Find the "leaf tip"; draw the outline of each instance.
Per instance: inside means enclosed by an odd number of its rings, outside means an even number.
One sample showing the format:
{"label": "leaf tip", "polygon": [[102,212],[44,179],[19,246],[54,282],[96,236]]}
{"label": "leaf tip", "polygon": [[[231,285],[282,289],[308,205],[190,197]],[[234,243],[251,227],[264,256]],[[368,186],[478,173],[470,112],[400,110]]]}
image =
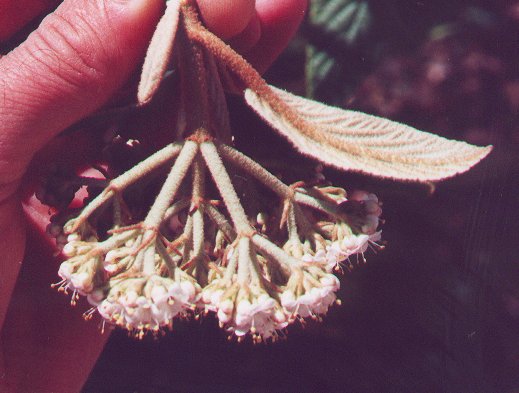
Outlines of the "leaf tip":
{"label": "leaf tip", "polygon": [[460,160],[453,170],[443,172],[439,172],[438,176],[427,178],[408,179],[408,180],[427,183],[432,182],[436,182],[448,179],[462,174],[470,170],[488,156],[494,148],[493,145],[481,146],[472,145],[466,142],[452,141],[456,143],[461,143],[470,148],[470,152],[466,155],[461,154],[458,158]]}
{"label": "leaf tip", "polygon": [[152,97],[153,97],[158,87],[158,84],[155,84],[152,89],[148,83],[143,83],[142,80],[139,84],[137,92],[137,104],[140,105],[144,105],[150,102]]}

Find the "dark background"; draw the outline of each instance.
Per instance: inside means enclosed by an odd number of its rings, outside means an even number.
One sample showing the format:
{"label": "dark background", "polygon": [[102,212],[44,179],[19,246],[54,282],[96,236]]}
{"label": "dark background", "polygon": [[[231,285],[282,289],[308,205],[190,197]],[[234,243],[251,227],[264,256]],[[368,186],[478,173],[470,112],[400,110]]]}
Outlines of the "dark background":
{"label": "dark background", "polygon": [[[375,1],[370,1],[371,26],[360,40],[346,45],[338,43],[308,22],[293,45],[266,75],[270,83],[304,93],[304,57],[307,43],[335,57],[337,77],[342,81],[340,92],[324,82],[315,89],[317,98],[411,124],[425,130],[482,145],[495,144],[491,156],[468,173],[437,184],[434,190],[430,186],[377,180],[370,177],[324,170],[327,178],[349,190],[359,188],[375,192],[384,203],[383,239],[387,242],[385,251],[367,253],[367,262],[341,277],[341,305],[332,309],[322,323],[311,323],[289,327],[287,339],[267,346],[228,342],[213,318],[176,324],[174,331],[158,341],[151,338],[139,341],[127,337],[123,331],[115,331],[82,393],[123,392],[455,392],[519,392],[519,112],[519,3],[512,1]],[[255,117],[237,98],[229,99],[238,147],[263,162],[288,166],[296,156],[285,142]],[[311,168],[316,162],[298,160],[297,168]]]}

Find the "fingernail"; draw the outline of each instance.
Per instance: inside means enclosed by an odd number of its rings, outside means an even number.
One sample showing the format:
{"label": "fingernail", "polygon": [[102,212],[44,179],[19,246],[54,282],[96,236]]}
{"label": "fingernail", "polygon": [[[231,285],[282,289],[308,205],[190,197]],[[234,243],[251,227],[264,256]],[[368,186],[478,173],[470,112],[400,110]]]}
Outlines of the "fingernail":
{"label": "fingernail", "polygon": [[107,5],[111,8],[118,13],[122,12],[126,15],[136,16],[145,13],[149,12],[150,9],[155,9],[159,5],[165,6],[165,0],[105,0]]}

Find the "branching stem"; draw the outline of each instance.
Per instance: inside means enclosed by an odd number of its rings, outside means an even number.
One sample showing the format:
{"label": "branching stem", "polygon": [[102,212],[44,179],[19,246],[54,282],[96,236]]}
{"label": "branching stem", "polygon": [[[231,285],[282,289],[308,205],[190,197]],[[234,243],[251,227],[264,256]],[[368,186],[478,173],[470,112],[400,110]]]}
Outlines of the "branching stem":
{"label": "branching stem", "polygon": [[174,272],[177,266],[167,251],[167,250],[162,241],[158,240],[156,243],[156,249],[159,254],[162,258],[168,269],[170,278],[174,278]]}
{"label": "branching stem", "polygon": [[292,199],[296,202],[315,209],[327,214],[335,215],[338,209],[332,204],[326,201],[321,200],[292,188],[285,184],[259,164],[246,155],[227,145],[223,144],[218,144],[218,150],[223,157],[255,178],[274,192],[283,199]]}
{"label": "branching stem", "polygon": [[292,189],[277,178],[259,164],[244,154],[229,146],[224,144],[218,144],[217,148],[220,154],[226,159],[258,180],[273,191],[283,199],[290,198],[293,194]]}
{"label": "branching stem", "polygon": [[167,209],[164,216],[164,221],[166,221],[170,220],[170,219],[181,211],[189,206],[190,202],[188,199],[182,199],[176,202]]}
{"label": "branching stem", "polygon": [[156,241],[153,241],[144,251],[143,249],[144,258],[143,273],[147,275],[151,275],[155,273],[156,273],[156,263],[155,259],[156,253],[155,249]]}
{"label": "branching stem", "polygon": [[198,259],[197,262],[198,264],[203,257],[204,253],[204,239],[205,235],[203,214],[201,210],[203,207],[201,203],[204,197],[204,191],[205,175],[204,166],[202,165],[201,158],[198,157],[194,160],[192,174],[193,172],[193,182],[192,205],[191,209],[193,218],[193,245],[194,257]]}
{"label": "branching stem", "polygon": [[228,242],[232,242],[236,237],[236,233],[234,229],[230,224],[225,216],[215,207],[210,204],[206,204],[204,210],[207,215],[216,225],[224,234]]}
{"label": "branching stem", "polygon": [[295,267],[301,264],[301,261],[289,255],[283,250],[279,247],[266,238],[258,234],[254,234],[251,238],[252,243],[263,253],[269,257],[275,260],[290,271]]}
{"label": "branching stem", "polygon": [[248,233],[253,230],[248,221],[247,217],[228,174],[218,153],[216,146],[211,142],[203,142],[200,146],[201,151],[206,163],[226,206],[238,234],[243,233]]}
{"label": "branching stem", "polygon": [[179,155],[171,169],[156,199],[144,221],[144,228],[158,228],[163,220],[165,214],[172,202],[198,150],[198,144],[192,141],[186,141]]}
{"label": "branching stem", "polygon": [[120,234],[116,234],[110,237],[104,241],[98,244],[95,250],[103,253],[106,253],[111,250],[119,247],[129,240],[134,237],[138,230],[130,230]]}
{"label": "branching stem", "polygon": [[65,228],[67,233],[71,233],[77,230],[88,218],[93,213],[104,204],[112,198],[115,194],[120,192],[138,180],[150,173],[154,170],[179,154],[183,145],[176,143],[172,143],[152,155],[110,182],[107,188],[84,208],[79,216],[73,220],[73,225],[69,228]]}
{"label": "branching stem", "polygon": [[189,215],[186,222],[182,236],[184,240],[183,242],[182,257],[183,264],[189,263],[192,248],[193,236],[193,216]]}
{"label": "branching stem", "polygon": [[297,258],[301,258],[303,255],[302,245],[298,233],[298,226],[296,220],[295,207],[293,203],[289,202],[288,210],[287,225],[288,236],[288,240],[292,249],[293,255]]}

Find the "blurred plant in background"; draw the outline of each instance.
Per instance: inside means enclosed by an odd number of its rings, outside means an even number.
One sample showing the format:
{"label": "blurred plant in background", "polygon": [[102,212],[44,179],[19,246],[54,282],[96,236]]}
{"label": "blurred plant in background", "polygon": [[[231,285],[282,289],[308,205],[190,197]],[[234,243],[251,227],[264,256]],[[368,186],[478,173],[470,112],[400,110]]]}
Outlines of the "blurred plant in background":
{"label": "blurred plant in background", "polygon": [[519,110],[519,77],[517,40],[519,13],[517,4],[508,1],[486,2],[481,1],[437,2],[425,2],[400,0],[387,2],[338,0],[334,1],[314,0],[309,21],[302,35],[304,42],[308,42],[306,69],[308,91],[314,98],[392,118],[449,136],[466,137],[470,142],[493,143],[517,141],[517,114]]}

